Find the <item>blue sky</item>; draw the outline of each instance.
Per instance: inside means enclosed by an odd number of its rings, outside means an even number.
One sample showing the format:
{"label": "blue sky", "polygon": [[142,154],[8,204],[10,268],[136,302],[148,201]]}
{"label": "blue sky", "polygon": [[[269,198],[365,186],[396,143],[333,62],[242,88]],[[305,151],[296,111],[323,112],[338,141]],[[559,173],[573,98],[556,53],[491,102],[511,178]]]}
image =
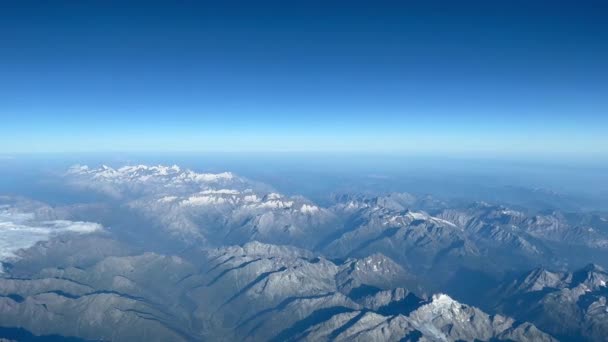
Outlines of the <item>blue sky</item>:
{"label": "blue sky", "polygon": [[279,2],[171,2],[53,1],[2,1],[0,11],[0,153],[31,152],[140,151],[332,151],[499,156],[608,158],[608,7],[600,1],[556,2],[552,1],[466,2],[311,1]]}

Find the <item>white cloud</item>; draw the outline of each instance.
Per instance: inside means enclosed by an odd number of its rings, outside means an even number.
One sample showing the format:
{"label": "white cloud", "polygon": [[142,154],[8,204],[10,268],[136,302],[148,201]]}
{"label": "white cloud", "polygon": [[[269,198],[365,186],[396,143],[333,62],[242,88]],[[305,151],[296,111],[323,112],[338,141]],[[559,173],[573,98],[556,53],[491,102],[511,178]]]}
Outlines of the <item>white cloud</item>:
{"label": "white cloud", "polygon": [[0,209],[0,261],[6,261],[15,259],[17,257],[16,252],[21,249],[25,249],[34,245],[38,242],[48,240],[54,236],[67,233],[72,233],[83,234],[95,232],[103,229],[100,224],[89,222],[62,220],[39,220],[34,213],[28,212],[23,212],[7,206],[2,206]]}

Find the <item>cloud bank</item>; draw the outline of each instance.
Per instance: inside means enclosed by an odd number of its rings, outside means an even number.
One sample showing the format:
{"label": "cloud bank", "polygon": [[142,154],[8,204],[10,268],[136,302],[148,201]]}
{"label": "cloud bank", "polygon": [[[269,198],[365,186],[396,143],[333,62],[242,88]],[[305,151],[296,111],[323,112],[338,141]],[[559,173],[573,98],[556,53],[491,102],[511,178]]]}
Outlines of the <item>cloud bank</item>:
{"label": "cloud bank", "polygon": [[19,250],[29,248],[41,241],[45,241],[61,234],[71,233],[82,234],[91,233],[102,230],[102,226],[98,223],[77,221],[61,220],[46,220],[41,218],[34,212],[23,211],[13,206],[8,205],[0,206],[0,262],[14,260],[18,257],[16,253]]}

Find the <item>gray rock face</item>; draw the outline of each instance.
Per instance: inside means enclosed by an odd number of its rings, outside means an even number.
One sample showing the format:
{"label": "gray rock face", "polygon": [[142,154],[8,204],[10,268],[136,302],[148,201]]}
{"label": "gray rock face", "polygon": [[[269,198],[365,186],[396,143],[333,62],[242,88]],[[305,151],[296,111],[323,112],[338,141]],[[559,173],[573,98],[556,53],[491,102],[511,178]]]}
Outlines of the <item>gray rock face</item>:
{"label": "gray rock face", "polygon": [[[2,262],[6,272],[0,275],[0,326],[22,329],[36,335],[58,335],[89,339],[125,341],[145,338],[149,340],[279,341],[290,340],[428,341],[482,340],[553,341],[552,337],[538,330],[536,326],[556,336],[601,341],[606,334],[606,272],[596,265],[574,272],[553,272],[541,268],[509,282],[491,294],[499,300],[490,307],[461,296],[457,291],[464,283],[470,296],[477,296],[476,281],[492,284],[504,275],[542,263],[563,269],[582,260],[604,260],[608,230],[603,215],[524,211],[482,203],[466,206],[400,193],[377,196],[344,195],[336,197],[333,206],[325,208],[299,196],[284,196],[263,185],[228,172],[209,174],[172,167],[139,165],[119,168],[73,167],[66,176],[74,187],[107,195],[107,202],[53,208],[30,201],[18,202],[18,211],[0,203],[0,227],[75,230],[51,235],[11,250],[12,259]],[[463,303],[475,303],[486,312]],[[83,225],[97,229],[82,232]]]}
{"label": "gray rock face", "polygon": [[[418,197],[405,193],[394,193],[379,196],[345,195],[334,197],[335,205],[327,209],[298,196],[285,196],[272,191],[270,187],[243,178],[229,172],[215,174],[194,172],[177,167],[137,165],[114,168],[105,166],[100,168],[74,167],[66,174],[69,181],[77,187],[109,194],[126,208],[146,218],[150,227],[191,246],[216,247],[233,244],[243,244],[254,240],[268,243],[293,245],[319,251],[332,258],[364,257],[377,252],[388,256],[413,273],[429,279],[428,283],[444,283],[454,276],[454,271],[461,267],[482,271],[499,277],[508,272],[528,269],[539,263],[558,266],[608,258],[608,224],[604,217],[593,214],[566,214],[559,212],[527,212],[481,202],[466,206],[438,201],[430,197]],[[565,247],[579,248],[571,253],[563,253]]]}
{"label": "gray rock face", "polygon": [[529,323],[516,323],[513,319],[497,315],[491,316],[478,309],[458,303],[446,295],[435,295],[430,302],[411,313],[408,317],[413,324],[426,335],[438,340],[444,340],[448,341],[461,340],[467,341],[496,339],[501,340],[540,341],[554,341],[551,337],[541,332]]}
{"label": "gray rock face", "polygon": [[[440,341],[505,339],[528,341],[552,341],[550,337],[529,324],[517,324],[512,320],[501,316],[491,317],[477,309],[464,306],[445,295],[436,296],[427,302],[404,288],[390,288],[407,277],[403,270],[391,260],[379,254],[359,260],[349,260],[340,266],[321,258],[304,260],[302,255],[268,253],[269,257],[262,257],[256,253],[242,255],[243,250],[261,250],[257,243],[254,249],[247,245],[242,249],[222,249],[212,253],[220,265],[211,271],[218,274],[210,286],[229,290],[226,295],[216,299],[213,308],[214,316],[232,317],[238,315],[234,310],[246,318],[234,328],[253,340],[265,339],[284,340],[400,340],[408,336],[423,336],[427,339]],[[217,293],[218,289],[202,288],[197,295]],[[254,279],[242,285],[237,284],[236,279]],[[453,326],[461,327],[458,334]],[[239,297],[233,295],[224,299],[236,291]],[[230,309],[225,305],[230,301]],[[247,301],[239,302],[246,297]]]}
{"label": "gray rock face", "polygon": [[365,256],[378,251],[395,260],[411,272],[427,280],[426,285],[433,283],[448,283],[451,278],[456,277],[460,267],[487,274],[498,279],[511,272],[527,270],[540,263],[557,267],[593,260],[599,261],[608,259],[608,249],[604,246],[608,238],[608,228],[605,218],[596,214],[564,214],[556,211],[531,213],[502,206],[478,202],[468,206],[452,206],[446,203],[428,203],[429,213],[409,208],[425,208],[425,204],[411,197],[392,194],[388,196],[371,197],[359,196],[340,196],[331,210],[344,220],[344,228],[335,232],[319,246],[325,254],[334,257]]}
{"label": "gray rock face", "polygon": [[586,339],[592,341],[602,341],[608,333],[608,307],[605,302],[608,297],[608,274],[599,266],[591,264],[586,267],[574,272],[552,272],[541,268],[534,270],[507,284],[496,292],[501,294],[498,304],[498,309],[517,318],[531,321],[544,330],[564,339]]}
{"label": "gray rock face", "polygon": [[98,260],[86,267],[42,267],[33,273],[33,265],[29,264],[30,277],[18,279],[8,277],[0,278],[0,320],[4,325],[21,327],[38,335],[58,334],[83,338],[123,341],[145,338],[149,340],[291,340],[295,339],[376,340],[400,340],[408,336],[436,340],[508,338],[525,341],[533,338],[546,339],[545,335],[531,326],[519,329],[512,320],[492,318],[476,309],[465,307],[442,294],[428,301],[398,286],[407,280],[408,274],[393,261],[380,254],[361,259],[350,259],[342,263],[336,263],[303,249],[252,242],[241,246],[231,246],[208,250],[194,257],[165,256],[153,253],[117,256],[98,255]]}
{"label": "gray rock face", "polygon": [[434,295],[428,302],[420,303],[418,307],[408,314],[384,315],[369,311],[362,311],[339,313],[326,320],[307,329],[302,333],[294,338],[315,341],[321,340],[360,341],[401,341],[405,340],[440,341],[485,341],[494,340],[517,341],[555,341],[552,337],[540,331],[528,323],[517,323],[512,319],[501,316],[490,316],[477,309],[458,303],[445,294]]}
{"label": "gray rock face", "polygon": [[601,251],[608,249],[608,231],[606,221],[596,214],[566,214],[556,211],[529,214],[525,212],[502,206],[495,206],[483,203],[478,203],[467,208],[452,208],[441,210],[437,216],[452,222],[466,231],[468,236],[472,238],[477,244],[484,244],[498,248],[506,248],[522,257],[540,259],[548,262],[553,257],[551,247],[567,246],[593,248]]}
{"label": "gray rock face", "polygon": [[346,227],[350,227],[332,237],[322,248],[325,253],[336,257],[369,255],[379,251],[411,269],[420,272],[430,269],[436,262],[469,259],[473,262],[479,258],[479,251],[470,243],[462,230],[452,223],[420,211],[396,210],[394,204],[387,207],[380,206],[387,201],[371,200],[363,201],[350,201],[344,204],[337,205],[333,210],[346,217]]}

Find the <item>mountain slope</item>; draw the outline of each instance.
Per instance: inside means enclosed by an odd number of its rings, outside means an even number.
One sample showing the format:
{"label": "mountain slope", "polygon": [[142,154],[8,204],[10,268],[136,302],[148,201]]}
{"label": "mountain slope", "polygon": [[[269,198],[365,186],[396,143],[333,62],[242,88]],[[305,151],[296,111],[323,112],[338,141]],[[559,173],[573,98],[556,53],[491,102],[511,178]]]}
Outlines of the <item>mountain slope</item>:
{"label": "mountain slope", "polygon": [[501,294],[496,307],[501,311],[523,320],[527,320],[534,323],[542,329],[555,335],[564,340],[578,340],[584,338],[590,341],[602,341],[608,333],[608,308],[607,304],[608,292],[608,273],[599,266],[591,264],[574,272],[555,272],[540,268],[531,271],[505,284],[496,291],[496,295]]}

